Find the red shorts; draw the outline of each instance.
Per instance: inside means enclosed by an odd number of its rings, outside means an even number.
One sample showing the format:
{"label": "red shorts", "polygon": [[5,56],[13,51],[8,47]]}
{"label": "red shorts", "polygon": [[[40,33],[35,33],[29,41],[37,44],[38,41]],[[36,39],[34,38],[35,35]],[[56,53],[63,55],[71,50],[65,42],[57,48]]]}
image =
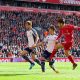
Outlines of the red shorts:
{"label": "red shorts", "polygon": [[64,45],[63,46],[65,50],[70,50],[72,46],[72,42],[64,42],[60,44]]}

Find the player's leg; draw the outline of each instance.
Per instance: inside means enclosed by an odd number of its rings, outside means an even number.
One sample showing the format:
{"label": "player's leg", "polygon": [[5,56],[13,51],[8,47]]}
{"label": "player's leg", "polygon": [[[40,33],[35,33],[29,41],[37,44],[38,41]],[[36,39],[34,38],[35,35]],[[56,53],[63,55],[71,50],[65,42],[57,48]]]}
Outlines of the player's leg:
{"label": "player's leg", "polygon": [[46,49],[45,52],[44,50],[42,54],[41,54],[44,59],[41,60],[41,64],[42,72],[45,72],[45,60],[49,60],[50,54]]}
{"label": "player's leg", "polygon": [[36,57],[35,58],[35,54],[33,54],[31,55],[33,60],[39,65],[41,65],[41,61]]}
{"label": "player's leg", "polygon": [[49,66],[57,73],[58,73],[60,72],[56,70],[53,64],[55,63],[55,62],[54,58],[51,62],[51,59],[49,62]]}
{"label": "player's leg", "polygon": [[28,54],[28,52],[24,50],[20,52],[22,53],[21,54],[23,58],[27,61],[29,61],[32,65],[33,63],[28,57],[26,54]]}
{"label": "player's leg", "polygon": [[23,58],[24,59],[30,63],[31,64],[29,69],[33,69],[31,68],[35,65],[33,61],[30,60],[26,54],[29,54],[28,49],[27,51],[27,47],[25,50],[21,51],[21,55]]}
{"label": "player's leg", "polygon": [[63,48],[63,45],[59,43],[58,43],[56,44],[55,45],[55,46],[53,50],[51,55],[50,56],[50,60],[54,57],[56,53],[59,48]]}
{"label": "player's leg", "polygon": [[65,54],[73,65],[73,71],[77,66],[77,64],[75,63],[73,58],[72,55],[71,55],[69,50],[65,50]]}
{"label": "player's leg", "polygon": [[44,59],[40,60],[36,57],[35,58],[35,54],[33,54],[31,55],[33,60],[39,65],[41,66],[42,72],[45,72],[45,60]]}
{"label": "player's leg", "polygon": [[47,60],[49,61],[49,66],[57,73],[59,72],[57,71],[56,71],[53,65],[55,61],[54,60],[50,60],[50,57],[51,53],[46,50],[45,50],[42,56]]}
{"label": "player's leg", "polygon": [[72,45],[72,42],[68,42],[66,43],[62,43],[63,47],[64,45],[65,54],[73,65],[73,71],[77,66],[77,65],[74,61],[74,60],[71,54],[70,53],[70,49]]}
{"label": "player's leg", "polygon": [[41,66],[42,72],[45,72],[45,60],[41,60]]}

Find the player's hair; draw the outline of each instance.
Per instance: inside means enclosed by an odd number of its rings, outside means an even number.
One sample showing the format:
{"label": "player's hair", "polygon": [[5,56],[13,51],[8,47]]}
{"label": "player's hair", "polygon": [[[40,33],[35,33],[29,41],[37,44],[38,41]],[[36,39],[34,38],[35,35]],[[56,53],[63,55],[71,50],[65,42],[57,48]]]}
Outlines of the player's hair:
{"label": "player's hair", "polygon": [[55,30],[55,26],[53,25],[49,25],[51,26],[47,29],[52,29],[54,31]]}
{"label": "player's hair", "polygon": [[58,23],[60,23],[64,24],[65,23],[63,19],[62,18],[58,18]]}
{"label": "player's hair", "polygon": [[28,25],[32,25],[32,22],[27,20],[25,20],[24,22],[24,26],[27,22]]}

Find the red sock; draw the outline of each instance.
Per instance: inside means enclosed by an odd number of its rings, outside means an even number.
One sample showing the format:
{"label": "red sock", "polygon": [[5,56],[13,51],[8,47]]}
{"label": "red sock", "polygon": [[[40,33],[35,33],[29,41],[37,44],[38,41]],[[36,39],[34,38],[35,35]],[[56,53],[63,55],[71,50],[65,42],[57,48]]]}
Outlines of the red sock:
{"label": "red sock", "polygon": [[50,60],[52,60],[52,59],[56,53],[57,50],[55,48],[52,52],[52,54],[50,56]]}
{"label": "red sock", "polygon": [[71,55],[69,56],[68,57],[68,58],[73,65],[75,63]]}

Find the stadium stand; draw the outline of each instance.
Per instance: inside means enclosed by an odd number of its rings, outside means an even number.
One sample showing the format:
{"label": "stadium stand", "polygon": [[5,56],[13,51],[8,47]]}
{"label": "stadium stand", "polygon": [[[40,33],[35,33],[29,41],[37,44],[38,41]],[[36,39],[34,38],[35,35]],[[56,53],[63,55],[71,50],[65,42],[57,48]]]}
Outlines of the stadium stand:
{"label": "stadium stand", "polygon": [[[1,23],[0,28],[0,46],[3,45],[3,49],[1,54],[0,52],[0,57],[11,57],[18,56],[18,50],[23,49],[27,45],[25,37],[25,29],[23,29],[24,25],[24,21],[27,20],[32,20],[33,24],[33,27],[38,29],[40,32],[40,33],[44,32],[46,28],[48,28],[50,24],[56,25],[55,26],[56,32],[58,31],[57,22],[58,17],[66,18],[65,19],[65,21],[68,25],[69,23],[74,25],[80,27],[80,16],[79,12],[75,11],[71,12],[73,11],[62,11],[63,9],[58,11],[58,10],[41,9],[40,8],[42,7],[32,8],[16,7],[10,7],[12,6],[8,3],[4,3],[5,5],[6,6],[1,6],[0,9],[0,25]],[[75,41],[73,47],[75,48],[72,48],[72,52],[75,57],[80,57],[80,53],[79,55],[80,49],[80,31],[74,31],[74,39]],[[66,57],[63,55],[64,51],[62,50],[61,50],[59,51],[58,52],[57,57]],[[61,53],[63,54],[59,56],[58,54]],[[0,2],[0,5],[3,5],[3,1],[1,4]],[[15,2],[14,6],[16,4]],[[59,7],[56,8],[59,9]],[[29,4],[28,6],[30,7]],[[43,37],[42,35],[41,37]],[[15,8],[15,11],[14,9]]]}

